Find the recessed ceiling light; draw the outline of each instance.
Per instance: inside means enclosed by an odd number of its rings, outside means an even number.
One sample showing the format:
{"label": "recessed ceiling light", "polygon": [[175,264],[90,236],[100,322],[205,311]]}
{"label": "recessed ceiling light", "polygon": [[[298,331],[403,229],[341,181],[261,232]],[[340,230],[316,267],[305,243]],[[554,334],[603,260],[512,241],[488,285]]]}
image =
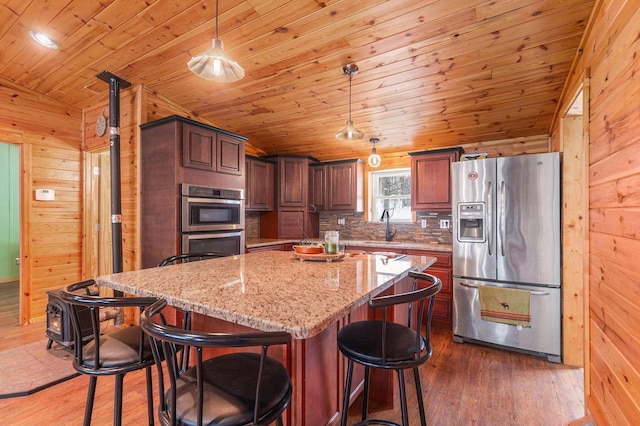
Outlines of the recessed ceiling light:
{"label": "recessed ceiling light", "polygon": [[39,32],[33,30],[29,30],[29,33],[33,40],[35,41],[42,46],[47,48],[50,49],[54,50],[58,48],[58,45],[51,39],[47,36]]}

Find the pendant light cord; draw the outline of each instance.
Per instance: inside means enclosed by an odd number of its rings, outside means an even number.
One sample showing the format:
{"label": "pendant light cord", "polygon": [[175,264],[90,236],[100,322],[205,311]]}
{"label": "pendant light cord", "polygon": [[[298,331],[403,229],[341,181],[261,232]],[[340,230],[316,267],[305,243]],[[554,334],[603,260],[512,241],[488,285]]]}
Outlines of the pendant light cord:
{"label": "pendant light cord", "polygon": [[218,34],[218,22],[219,18],[218,9],[218,0],[216,0],[216,29],[215,27],[216,35],[216,40],[218,40],[219,39]]}
{"label": "pendant light cord", "polygon": [[351,121],[351,107],[352,99],[351,101],[352,96],[351,95],[351,86],[352,76],[353,75],[349,74],[349,111],[349,121]]}

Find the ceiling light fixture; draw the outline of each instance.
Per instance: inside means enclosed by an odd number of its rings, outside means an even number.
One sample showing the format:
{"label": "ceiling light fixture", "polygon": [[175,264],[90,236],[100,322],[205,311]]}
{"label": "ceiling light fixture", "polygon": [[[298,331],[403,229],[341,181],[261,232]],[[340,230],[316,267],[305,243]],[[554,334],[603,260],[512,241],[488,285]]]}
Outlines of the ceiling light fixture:
{"label": "ceiling light fixture", "polygon": [[34,41],[40,45],[49,49],[55,50],[59,46],[53,40],[44,34],[34,30],[28,30],[29,34]]}
{"label": "ceiling light fixture", "polygon": [[349,141],[360,140],[364,138],[364,134],[355,127],[351,119],[351,87],[352,77],[357,74],[358,68],[356,64],[348,64],[343,67],[344,74],[349,76],[349,117],[345,127],[338,133],[336,134],[336,138],[345,141]]}
{"label": "ceiling light fixture", "polygon": [[223,43],[218,37],[218,0],[216,0],[216,16],[215,37],[212,41],[212,47],[198,56],[193,57],[188,63],[188,68],[196,75],[205,79],[220,82],[231,82],[239,80],[243,78],[245,74],[244,70],[238,63],[225,53]]}
{"label": "ceiling light fixture", "polygon": [[379,167],[381,163],[381,159],[380,155],[378,155],[376,151],[375,144],[380,141],[379,140],[378,138],[371,138],[370,141],[373,145],[372,152],[371,150],[371,155],[369,156],[368,161],[369,166],[373,167],[374,168]]}

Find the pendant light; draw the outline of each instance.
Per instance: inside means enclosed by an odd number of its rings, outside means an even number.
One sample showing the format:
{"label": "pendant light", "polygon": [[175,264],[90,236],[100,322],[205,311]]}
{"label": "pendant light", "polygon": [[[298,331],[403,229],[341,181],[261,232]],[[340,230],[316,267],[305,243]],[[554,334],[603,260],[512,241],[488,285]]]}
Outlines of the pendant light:
{"label": "pendant light", "polygon": [[376,152],[375,144],[380,141],[379,140],[378,138],[371,138],[370,141],[373,145],[372,149],[371,154],[368,159],[368,163],[371,167],[375,168],[380,166],[381,162],[381,158]]}
{"label": "pendant light", "polygon": [[224,52],[223,42],[218,37],[218,0],[216,0],[216,16],[215,37],[212,41],[212,47],[198,56],[193,57],[188,63],[188,68],[196,75],[205,79],[220,82],[231,82],[239,80],[243,78],[245,74],[243,68],[234,60]]}
{"label": "pendant light", "polygon": [[356,64],[348,64],[343,67],[344,74],[349,76],[349,117],[345,127],[338,133],[336,134],[336,138],[345,141],[349,141],[360,140],[364,138],[364,134],[355,128],[351,119],[351,85],[352,77],[357,74],[358,68]]}

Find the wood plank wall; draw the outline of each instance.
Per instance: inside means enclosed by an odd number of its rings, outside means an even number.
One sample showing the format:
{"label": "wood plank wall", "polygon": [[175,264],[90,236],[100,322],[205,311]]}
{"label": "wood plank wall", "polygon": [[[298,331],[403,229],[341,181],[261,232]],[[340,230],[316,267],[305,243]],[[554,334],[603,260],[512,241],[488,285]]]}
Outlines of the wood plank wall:
{"label": "wood plank wall", "polygon": [[[60,288],[81,278],[82,274],[81,250],[82,238],[82,215],[81,130],[82,114],[80,110],[62,104],[0,78],[0,141],[20,145],[22,163],[21,214],[21,258],[20,277],[22,286],[20,322],[25,323],[44,318],[47,290]],[[55,190],[55,201],[35,201],[34,190],[40,188]]]}
{"label": "wood plank wall", "polygon": [[[579,87],[583,75],[590,75],[589,152],[588,178],[589,202],[589,293],[588,319],[590,351],[586,363],[588,382],[586,386],[586,407],[599,425],[635,425],[640,417],[640,273],[638,266],[638,254],[640,250],[640,109],[637,104],[640,93],[639,70],[640,42],[638,24],[640,20],[640,1],[598,0],[583,45],[583,54],[573,72],[573,77],[568,87]],[[558,123],[552,133],[555,140],[561,132]]]}
{"label": "wood plank wall", "polygon": [[[120,90],[120,146],[122,233],[123,271],[137,270],[136,258],[137,254],[137,229],[136,222],[138,214],[137,200],[138,174],[138,143],[137,130],[139,124],[137,120],[138,102],[138,91],[136,87]],[[109,128],[109,99],[103,99],[92,108],[84,110],[83,132],[85,136],[83,141],[82,150],[92,152],[110,151]],[[106,135],[99,137],[96,133],[95,126],[96,120],[100,114],[104,114],[107,118],[108,125]],[[88,181],[83,190],[85,194],[87,204],[91,203],[93,197],[98,196],[92,193],[93,188]],[[91,240],[91,228],[87,232],[87,247],[92,247]],[[90,266],[86,264],[87,278],[91,278],[94,274],[89,270]],[[102,228],[104,231],[105,225],[110,228],[110,224],[103,224]],[[88,253],[85,253],[85,258],[90,257]],[[84,209],[88,211],[88,205]]]}

